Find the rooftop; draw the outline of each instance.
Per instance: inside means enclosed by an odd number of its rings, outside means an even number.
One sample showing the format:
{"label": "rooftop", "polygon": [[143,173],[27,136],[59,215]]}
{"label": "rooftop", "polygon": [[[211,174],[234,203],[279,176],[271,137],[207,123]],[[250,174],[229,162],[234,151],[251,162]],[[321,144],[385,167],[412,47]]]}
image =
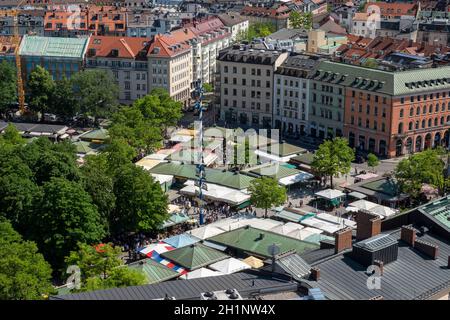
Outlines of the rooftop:
{"label": "rooftop", "polygon": [[76,58],[82,59],[86,50],[89,38],[72,38],[50,37],[33,36],[25,35],[23,37],[19,52],[23,56],[40,56],[53,57]]}
{"label": "rooftop", "polygon": [[181,275],[177,272],[152,259],[143,259],[145,260],[137,261],[126,266],[129,268],[134,270],[141,271],[146,277],[148,285],[149,284],[157,283],[175,278]]}
{"label": "rooftop", "polygon": [[273,232],[260,230],[252,227],[247,226],[217,235],[208,239],[208,241],[216,243],[241,250],[264,257],[269,257],[271,256],[268,251],[269,246],[276,244],[280,249],[280,253],[284,253],[294,249],[299,254],[309,250],[317,249],[318,245],[308,242],[294,239]]}
{"label": "rooftop", "polygon": [[448,196],[427,204],[419,208],[421,212],[433,218],[440,224],[445,228],[450,231],[450,196]]}
{"label": "rooftop", "polygon": [[256,64],[265,65],[273,65],[278,59],[282,54],[280,51],[268,50],[257,50],[249,48],[239,48],[231,47],[233,48],[226,49],[220,52],[217,60],[222,61],[240,63]]}

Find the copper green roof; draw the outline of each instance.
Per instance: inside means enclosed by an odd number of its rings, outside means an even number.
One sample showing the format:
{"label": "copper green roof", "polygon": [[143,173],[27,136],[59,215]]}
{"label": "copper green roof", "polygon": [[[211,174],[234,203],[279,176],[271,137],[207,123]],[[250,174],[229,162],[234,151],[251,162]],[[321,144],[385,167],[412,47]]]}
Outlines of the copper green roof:
{"label": "copper green roof", "polygon": [[287,237],[273,232],[260,230],[252,227],[247,226],[217,235],[208,239],[208,241],[220,244],[225,246],[234,248],[264,257],[270,257],[268,251],[268,247],[274,244],[280,248],[280,253],[284,253],[291,250],[295,250],[299,255],[310,250],[318,249],[320,247],[315,244]]}
{"label": "copper green roof", "polygon": [[54,57],[77,58],[83,59],[88,42],[88,38],[73,38],[51,37],[31,36],[25,35],[20,46],[20,55],[25,56],[39,56]]}
{"label": "copper green roof", "polygon": [[313,77],[314,79],[332,84],[346,86],[357,89],[371,91],[389,95],[400,96],[415,94],[432,90],[443,90],[450,89],[450,66],[434,68],[415,69],[404,71],[399,71],[393,72],[358,66],[335,62],[323,61],[318,65],[317,72]]}
{"label": "copper green roof", "polygon": [[99,129],[93,130],[85,133],[79,136],[81,137],[78,137],[82,140],[105,140],[109,138],[108,130],[106,129],[101,128]]}
{"label": "copper green roof", "polygon": [[271,177],[278,180],[286,177],[296,175],[300,173],[301,173],[301,171],[290,167],[286,165],[282,164],[272,164],[268,166],[265,166],[250,170],[250,172],[259,176],[266,176]]}
{"label": "copper green roof", "polygon": [[450,196],[446,196],[448,197],[442,198],[427,204],[419,208],[421,211],[435,219],[439,224],[443,226],[448,230],[450,230]]}
{"label": "copper green roof", "polygon": [[72,143],[76,146],[76,152],[82,154],[91,154],[99,152],[103,147],[104,149],[104,145],[97,144],[86,141],[77,141]]}
{"label": "copper green roof", "polygon": [[170,260],[177,264],[190,270],[194,270],[228,258],[230,257],[219,251],[206,246],[200,243],[196,243],[188,246],[183,247],[163,253],[161,256],[166,259]]}
{"label": "copper green roof", "polygon": [[152,284],[157,283],[178,277],[179,273],[163,265],[152,259],[146,259],[128,265],[128,268],[142,272],[146,276],[147,284]]}
{"label": "copper green roof", "polygon": [[[248,188],[251,181],[255,179],[255,178],[242,174],[219,170],[217,169],[205,168],[206,178],[206,182],[220,185],[231,188],[240,190]],[[178,163],[170,162],[172,163],[161,163],[149,170],[150,173],[155,174],[174,175],[172,176],[194,180],[199,178],[196,175],[196,166],[191,164],[185,164],[181,165]]]}
{"label": "copper green roof", "polygon": [[306,153],[294,157],[289,160],[292,161],[302,163],[308,165],[309,165],[313,162],[314,156],[314,154],[312,153]]}
{"label": "copper green roof", "polygon": [[282,143],[269,145],[266,149],[261,149],[262,151],[279,156],[280,157],[284,157],[301,153],[306,152],[306,150],[300,147],[284,142]]}

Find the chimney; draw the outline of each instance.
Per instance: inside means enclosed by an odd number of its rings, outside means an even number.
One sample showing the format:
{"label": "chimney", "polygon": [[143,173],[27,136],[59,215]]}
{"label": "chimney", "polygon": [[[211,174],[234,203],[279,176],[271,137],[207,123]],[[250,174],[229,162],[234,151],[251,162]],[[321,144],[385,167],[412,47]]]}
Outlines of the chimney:
{"label": "chimney", "polygon": [[418,239],[420,240],[416,240],[414,244],[415,249],[424,254],[435,260],[438,258],[438,246],[434,244]]}
{"label": "chimney", "polygon": [[406,226],[402,226],[401,231],[401,240],[407,243],[411,246],[415,246],[414,245],[416,238],[416,230],[411,226],[413,225],[410,225]]}
{"label": "chimney", "polygon": [[379,267],[380,271],[380,275],[383,275],[384,269],[384,262],[380,260],[374,260],[374,265],[378,267]]}
{"label": "chimney", "polygon": [[335,233],[335,253],[338,253],[344,250],[348,249],[352,247],[352,230],[350,227],[346,227],[346,228],[339,230]]}
{"label": "chimney", "polygon": [[316,267],[312,267],[310,270],[312,279],[314,281],[319,281],[320,279],[320,269]]}
{"label": "chimney", "polygon": [[381,219],[378,215],[373,214],[366,210],[360,210],[356,216],[357,227],[356,240],[362,240],[367,239],[380,234],[381,230]]}

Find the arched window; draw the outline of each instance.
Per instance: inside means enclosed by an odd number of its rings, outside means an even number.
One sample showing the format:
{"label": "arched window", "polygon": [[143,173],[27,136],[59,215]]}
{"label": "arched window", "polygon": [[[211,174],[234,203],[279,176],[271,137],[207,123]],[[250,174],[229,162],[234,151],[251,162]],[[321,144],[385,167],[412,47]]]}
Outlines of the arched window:
{"label": "arched window", "polygon": [[426,114],[426,106],[423,106],[423,114]]}
{"label": "arched window", "polygon": [[450,115],[448,116],[447,117],[447,122],[450,122]]}
{"label": "arched window", "polygon": [[441,107],[441,111],[445,111],[445,103],[442,103]]}
{"label": "arched window", "polygon": [[415,129],[419,129],[419,121],[417,120],[415,124]]}
{"label": "arched window", "polygon": [[441,117],[440,122],[441,125],[445,124],[444,123],[444,117]]}
{"label": "arched window", "polygon": [[432,125],[432,119],[429,119],[428,122],[428,127],[431,127]]}
{"label": "arched window", "polygon": [[425,120],[422,120],[422,128],[425,128],[425,122],[426,124]]}
{"label": "arched window", "polygon": [[400,109],[400,118],[403,118],[404,114],[404,109]]}
{"label": "arched window", "polygon": [[[414,114],[414,110],[411,106],[410,110],[410,114],[408,115],[413,116]],[[419,111],[420,113],[420,110]]]}
{"label": "arched window", "polygon": [[429,113],[432,113],[433,111],[433,106],[431,105],[429,105]]}
{"label": "arched window", "polygon": [[398,126],[398,132],[399,134],[403,133],[403,124],[401,121]]}
{"label": "arched window", "polygon": [[450,111],[450,102],[448,102],[447,109],[448,110]]}
{"label": "arched window", "polygon": [[435,111],[436,113],[439,112],[439,104],[436,104],[435,107]]}
{"label": "arched window", "polygon": [[413,122],[409,122],[409,126],[408,129],[409,131],[413,130]]}
{"label": "arched window", "polygon": [[438,118],[435,118],[434,121],[434,126],[437,126],[438,124]]}

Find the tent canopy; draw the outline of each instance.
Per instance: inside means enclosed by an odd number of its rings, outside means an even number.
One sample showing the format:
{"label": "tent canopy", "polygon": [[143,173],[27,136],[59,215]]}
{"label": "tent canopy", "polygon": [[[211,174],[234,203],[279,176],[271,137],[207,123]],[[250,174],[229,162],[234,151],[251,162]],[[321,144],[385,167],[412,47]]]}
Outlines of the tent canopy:
{"label": "tent canopy", "polygon": [[[250,195],[235,189],[210,183],[206,183],[207,190],[202,190],[203,196],[207,199],[228,203],[232,205],[238,205],[250,199]],[[188,180],[185,184],[186,186],[180,190],[181,193],[191,195],[196,195],[199,191],[199,187],[194,185],[194,180]]]}
{"label": "tent canopy", "polygon": [[297,183],[306,181],[311,179],[315,177],[311,174],[306,172],[301,172],[301,173],[294,175],[282,178],[279,181],[280,184],[285,186],[290,185]]}
{"label": "tent canopy", "polygon": [[299,230],[304,228],[305,227],[301,225],[296,223],[288,222],[288,223],[274,227],[269,231],[274,232],[284,235],[286,235],[292,232],[292,231]]}
{"label": "tent canopy", "polygon": [[264,266],[264,262],[260,259],[257,258],[253,256],[250,256],[243,260],[243,262],[244,262],[253,268],[256,269],[260,268]]}
{"label": "tent canopy", "polygon": [[207,225],[197,228],[186,232],[193,236],[200,239],[206,239],[222,233],[226,231],[211,225]]}
{"label": "tent canopy", "polygon": [[361,199],[363,200],[358,200],[349,204],[349,206],[355,207],[359,209],[368,210],[369,210],[377,206],[378,206],[378,204],[365,200]]}
{"label": "tent canopy", "polygon": [[237,272],[243,270],[252,268],[249,265],[242,261],[232,257],[221,261],[219,261],[210,265],[209,268],[221,272],[225,274],[229,274]]}
{"label": "tent canopy", "polygon": [[356,191],[354,191],[348,194],[348,195],[355,198],[360,199],[364,199],[368,197],[364,194]]}
{"label": "tent canopy", "polygon": [[215,276],[219,276],[224,275],[220,272],[211,270],[207,268],[202,267],[202,268],[186,273],[186,274],[179,277],[180,279],[187,280],[199,278],[210,277]]}
{"label": "tent canopy", "polygon": [[342,192],[342,191],[334,189],[327,189],[315,193],[315,195],[316,195],[322,198],[330,200],[335,199],[346,195]]}
{"label": "tent canopy", "polygon": [[174,247],[174,248],[178,248],[190,245],[196,243],[200,241],[200,239],[199,239],[187,234],[180,234],[163,240],[163,242],[164,242]]}

